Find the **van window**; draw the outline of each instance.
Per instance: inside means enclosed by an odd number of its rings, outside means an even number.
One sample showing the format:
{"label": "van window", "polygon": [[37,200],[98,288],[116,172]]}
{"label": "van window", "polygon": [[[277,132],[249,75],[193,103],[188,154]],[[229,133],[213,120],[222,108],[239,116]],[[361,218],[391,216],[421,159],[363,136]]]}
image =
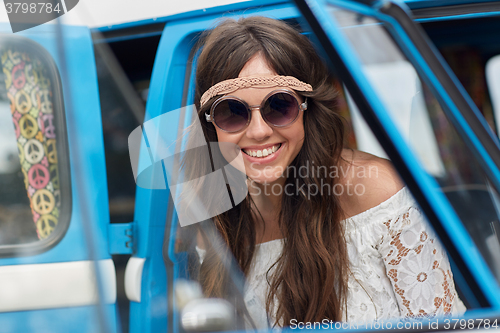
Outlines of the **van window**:
{"label": "van window", "polygon": [[35,244],[39,247],[52,245],[62,237],[68,226],[71,201],[69,182],[69,166],[64,121],[60,80],[55,66],[50,56],[42,47],[31,41],[18,38],[5,38],[0,41],[0,50],[3,80],[4,84],[0,84],[0,254],[13,254],[20,245],[28,246]]}
{"label": "van window", "polygon": [[[500,196],[490,185],[483,170],[447,115],[438,97],[403,53],[382,23],[373,18],[345,10],[332,7],[331,14],[341,25],[341,30],[354,53],[360,59],[362,71],[385,107],[389,116],[425,170],[436,180],[481,253],[496,279],[500,282],[500,239],[497,234],[500,229],[498,208]],[[371,152],[369,144],[371,139],[365,139],[359,129],[356,133],[359,149]],[[355,132],[357,127],[354,120]]]}

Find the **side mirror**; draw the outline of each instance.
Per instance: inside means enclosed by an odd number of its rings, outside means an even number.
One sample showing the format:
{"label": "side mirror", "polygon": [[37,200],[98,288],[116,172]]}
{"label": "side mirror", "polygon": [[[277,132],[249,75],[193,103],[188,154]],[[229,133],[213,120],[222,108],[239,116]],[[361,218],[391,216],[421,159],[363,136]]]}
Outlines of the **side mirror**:
{"label": "side mirror", "polygon": [[177,280],[174,292],[175,292],[176,304],[181,314],[181,323],[184,330],[188,332],[204,332],[229,330],[235,327],[235,309],[229,302],[223,299],[215,298],[204,298],[200,286],[197,282],[185,280]]}

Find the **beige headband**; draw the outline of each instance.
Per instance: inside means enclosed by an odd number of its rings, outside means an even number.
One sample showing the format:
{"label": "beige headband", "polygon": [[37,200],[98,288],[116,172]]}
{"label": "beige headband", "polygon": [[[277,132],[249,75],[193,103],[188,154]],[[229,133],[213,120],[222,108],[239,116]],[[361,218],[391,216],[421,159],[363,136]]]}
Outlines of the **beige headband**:
{"label": "beige headband", "polygon": [[257,88],[266,88],[279,86],[280,87],[289,87],[298,91],[313,91],[312,86],[303,82],[292,76],[257,76],[253,77],[243,77],[222,81],[209,88],[202,96],[200,102],[201,107],[209,101],[212,97],[233,92],[239,89],[252,87]]}

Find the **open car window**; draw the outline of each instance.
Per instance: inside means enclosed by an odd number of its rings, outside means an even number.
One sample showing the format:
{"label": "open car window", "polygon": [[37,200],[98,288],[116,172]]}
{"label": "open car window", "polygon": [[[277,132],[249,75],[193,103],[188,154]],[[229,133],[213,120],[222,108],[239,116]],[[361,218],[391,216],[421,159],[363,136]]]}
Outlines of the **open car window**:
{"label": "open car window", "polygon": [[[393,122],[427,173],[433,176],[459,216],[498,280],[500,279],[500,261],[498,192],[490,186],[486,176],[466,145],[446,116],[439,102],[429,87],[420,77],[414,67],[403,54],[382,24],[372,18],[348,11],[332,9],[331,13],[341,25],[341,30],[346,36],[362,65],[362,71],[381,100]],[[376,148],[371,148],[372,139],[363,137],[363,133],[370,133],[365,122],[357,121],[354,126],[360,137],[358,141],[361,149],[373,153],[377,153]],[[354,107],[355,103],[349,99]]]}
{"label": "open car window", "polygon": [[[470,124],[463,123],[463,118],[475,113],[464,103],[456,107],[467,98],[460,99],[452,94],[459,90],[450,84],[451,80],[447,77],[445,86],[429,73],[428,66],[419,52],[413,43],[414,35],[410,38],[400,23],[388,15],[389,10],[371,8],[361,4],[338,1],[319,1],[314,5],[302,7],[311,25],[318,24],[316,31],[334,64],[341,64],[340,76],[349,80],[358,100],[348,99],[350,106],[358,104],[368,122],[362,122],[354,106],[354,126],[359,148],[380,155],[389,155],[398,166],[403,158],[406,165],[401,171],[405,180],[413,179],[422,186],[430,186],[428,193],[422,196],[434,196],[438,215],[452,208],[457,219],[450,216],[431,221],[452,254],[455,263],[460,260],[469,261],[465,270],[476,274],[476,283],[498,288],[500,260],[498,253],[500,246],[498,235],[499,225],[497,178],[492,176],[498,168],[489,160],[489,156],[479,153],[489,143],[497,150],[491,134],[487,130],[484,119],[469,119]],[[496,295],[481,297],[477,285],[465,292],[472,308],[479,306],[496,308],[498,300]],[[385,141],[384,152],[373,142],[373,138],[367,129],[367,123],[375,130],[378,138],[386,139],[390,136],[393,143]],[[470,245],[464,246],[462,235],[474,242],[472,252]],[[462,291],[474,284],[469,275]],[[414,172],[412,165],[418,165],[425,173]],[[475,139],[476,134],[488,139],[480,143]],[[434,215],[424,205],[424,210],[428,216]],[[408,147],[412,153],[410,157],[404,152]],[[469,130],[474,122],[474,133]],[[401,141],[405,147],[397,147]],[[482,256],[477,257],[476,248]],[[449,95],[456,99],[450,101]],[[376,119],[369,115],[375,113]],[[360,98],[359,91],[365,96]]]}

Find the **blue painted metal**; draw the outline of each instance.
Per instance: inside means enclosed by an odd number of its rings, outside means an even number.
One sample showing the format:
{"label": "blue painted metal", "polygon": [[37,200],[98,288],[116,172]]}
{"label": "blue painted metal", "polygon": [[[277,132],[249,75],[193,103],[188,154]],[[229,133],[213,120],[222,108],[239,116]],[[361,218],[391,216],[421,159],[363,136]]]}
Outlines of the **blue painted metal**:
{"label": "blue painted metal", "polygon": [[129,223],[114,223],[108,225],[108,249],[110,254],[132,254],[134,249],[134,240],[137,236],[136,231],[136,222],[131,222]]}
{"label": "blue painted metal", "polygon": [[[68,332],[79,333],[102,332],[97,315],[96,307],[92,306],[81,306],[62,309],[53,309],[30,311],[0,313],[0,332],[4,333],[31,332],[41,332],[64,333]],[[116,310],[114,305],[106,305],[106,311],[113,314]],[[118,328],[116,321],[111,321],[112,326],[111,328],[112,332],[116,332]]]}
{"label": "blue painted metal", "polygon": [[153,18],[131,22],[129,22],[101,27],[94,29],[96,31],[104,32],[122,29],[132,28],[138,26],[158,23],[169,22],[194,18],[199,17],[197,18],[203,19],[203,17],[221,13],[244,10],[252,10],[252,11],[272,5],[276,5],[291,2],[288,0],[252,0],[251,2],[247,1],[226,5],[201,9],[157,18]]}
{"label": "blue painted metal", "polygon": [[157,31],[159,32],[155,32],[140,34],[127,35],[118,37],[106,38],[101,39],[97,40],[94,42],[95,44],[104,43],[108,43],[119,42],[128,40],[146,38],[150,37],[159,36],[162,34],[162,31]]}
{"label": "blue painted metal", "polygon": [[430,22],[442,21],[461,20],[474,19],[500,16],[500,11],[494,11],[492,12],[483,12],[466,14],[456,15],[438,17],[426,18],[421,18],[414,20],[421,23]]}
{"label": "blue painted metal", "polygon": [[[436,191],[439,187],[434,178],[427,174],[417,160],[393,123],[378,95],[374,91],[361,69],[362,65],[349,43],[334,22],[333,18],[328,15],[324,7],[329,3],[344,8],[353,9],[353,2],[338,0],[317,0],[310,6],[328,36],[331,42],[338,51],[349,70],[371,105],[377,116],[398,150],[413,176],[420,186],[422,191],[438,216],[456,246],[474,277],[478,282],[494,308],[500,309],[500,289],[488,267],[448,201],[442,192]],[[431,84],[438,85],[437,80],[433,77],[424,63],[419,62],[417,68],[427,68],[424,72]],[[365,7],[362,14],[381,17],[375,10],[369,7]],[[449,99],[444,99],[445,104],[450,108],[456,109]],[[403,42],[411,44],[407,38]]]}
{"label": "blue painted metal", "polygon": [[[444,6],[461,5],[468,4],[485,3],[492,2],[496,2],[499,0],[403,0],[411,9],[428,8]],[[403,2],[399,0],[398,2]]]}
{"label": "blue painted metal", "polygon": [[[68,230],[60,242],[48,251],[35,255],[16,258],[0,259],[0,265],[14,265],[78,261],[91,259],[97,260],[110,258],[107,245],[109,216],[106,173],[100,107],[96,70],[91,36],[88,28],[66,26],[63,30],[65,59],[67,75],[60,75],[64,87],[69,87],[72,101],[67,100],[68,92],[62,88],[66,111],[72,109],[74,122],[70,124],[67,117],[68,128],[75,128],[68,132],[70,166],[75,165],[76,153],[82,162],[79,166],[80,173],[76,174],[72,166],[70,171],[72,186],[72,214]],[[16,320],[13,331],[25,331],[47,329],[53,332],[64,332],[69,331],[88,332],[100,330],[100,322],[93,317],[97,312],[95,306],[45,310],[16,312],[0,314],[0,325],[2,329],[12,324],[12,319]],[[61,60],[56,41],[59,36],[54,25],[45,24],[14,35],[30,39],[39,44],[49,52],[57,67],[61,72]],[[116,332],[116,305],[112,304],[104,307],[104,315],[112,332]],[[90,258],[86,240],[83,223],[88,223],[92,231],[95,257]],[[78,188],[76,178],[83,178],[85,189]],[[0,30],[10,32],[10,27],[1,24]],[[85,201],[89,206],[82,207],[82,195],[86,195]],[[82,220],[83,210],[90,219]],[[69,102],[73,108],[67,107]]]}
{"label": "blue painted metal", "polygon": [[[222,6],[196,10],[157,18],[153,18],[100,27],[93,29],[93,31],[105,32],[123,29],[127,29],[145,25],[170,22],[192,18],[199,17],[225,12],[249,9],[250,8],[261,7],[286,3],[291,2],[288,0],[254,0],[250,2],[243,2]],[[498,2],[498,0],[395,0],[396,2],[405,3],[409,8],[413,9],[428,8],[446,6],[479,3]],[[442,18],[434,18],[437,20],[444,19]],[[126,39],[128,37],[120,37]]]}
{"label": "blue painted metal", "polygon": [[[82,27],[66,27],[64,31],[69,77],[71,81],[67,86],[71,86],[77,131],[68,134],[70,157],[70,164],[74,163],[73,155],[76,151],[80,152],[80,160],[85,161],[81,168],[83,174],[77,175],[71,170],[71,180],[74,185],[76,177],[82,177],[88,180],[86,193],[90,193],[87,199],[91,207],[80,207],[80,196],[82,191],[74,186],[72,188],[73,204],[72,215],[69,229],[61,242],[54,248],[44,253],[34,256],[5,259],[0,260],[1,265],[74,261],[89,259],[87,250],[83,237],[82,224],[90,222],[94,230],[98,259],[105,259],[110,258],[107,248],[107,226],[109,222],[109,214],[105,162],[97,78],[91,37],[88,28]],[[38,43],[48,51],[59,67],[59,61],[55,41],[57,37],[53,25],[42,25],[18,34]],[[92,221],[81,221],[81,209],[86,209]]]}

